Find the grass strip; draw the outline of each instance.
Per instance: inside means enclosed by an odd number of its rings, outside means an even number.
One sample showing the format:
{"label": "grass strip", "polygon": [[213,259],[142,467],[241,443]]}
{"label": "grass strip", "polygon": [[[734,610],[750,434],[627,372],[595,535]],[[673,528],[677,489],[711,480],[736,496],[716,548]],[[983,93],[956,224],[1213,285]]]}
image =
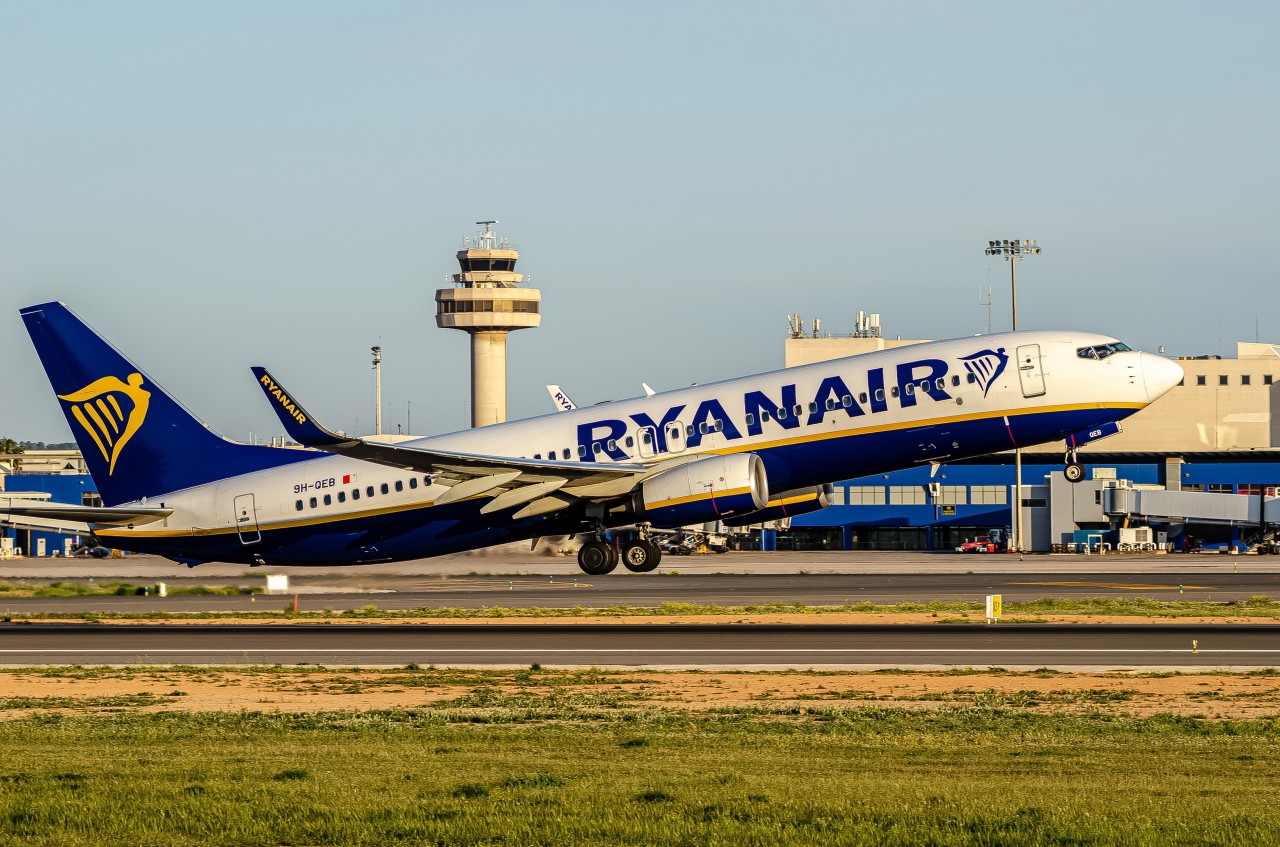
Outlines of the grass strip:
{"label": "grass strip", "polygon": [[[191,612],[94,612],[4,613],[4,621],[52,619],[115,620],[137,620],[280,619],[317,622],[358,619],[527,619],[653,617],[739,617],[769,615],[823,616],[856,614],[891,615],[925,615],[950,623],[983,623],[984,605],[980,602],[942,601],[879,604],[866,601],[851,604],[813,605],[798,603],[774,603],[737,606],[687,603],[664,603],[654,606],[615,605],[611,606],[525,607],[494,606],[473,608],[423,606],[411,609],[383,609],[374,604],[347,610],[292,611],[292,599],[279,598],[286,608],[276,610],[263,608],[249,611]],[[1247,618],[1261,621],[1280,620],[1280,601],[1261,595],[1238,601],[1179,600],[1167,601],[1141,597],[1057,598],[1004,602],[1004,618],[1009,621],[1031,621],[1044,616],[1077,616],[1155,618]]]}
{"label": "grass strip", "polygon": [[485,713],[451,708],[286,715],[239,713],[40,717],[0,724],[0,844],[45,845],[151,844],[155,845],[596,844],[803,845],[914,843],[943,845],[1146,844],[1280,844],[1280,816],[1272,777],[1280,763],[1280,720],[1214,722],[1165,716],[1143,719],[1030,715],[1015,709],[949,708],[927,713],[873,708],[764,713],[747,709],[700,715],[652,710],[636,714],[569,706]]}
{"label": "grass strip", "polygon": [[[130,596],[154,592],[156,584],[142,585],[117,581],[100,583],[96,582],[72,582],[56,581],[48,584],[10,583],[0,582],[0,597],[38,597],[42,598],[65,597]],[[259,586],[182,586],[166,585],[168,595],[214,595],[223,596],[260,594],[263,589]]]}

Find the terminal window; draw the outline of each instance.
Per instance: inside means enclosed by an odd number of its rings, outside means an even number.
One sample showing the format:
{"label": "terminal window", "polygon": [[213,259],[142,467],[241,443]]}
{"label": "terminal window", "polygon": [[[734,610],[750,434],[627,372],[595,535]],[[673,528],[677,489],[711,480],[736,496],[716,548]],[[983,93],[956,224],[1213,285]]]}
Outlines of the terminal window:
{"label": "terminal window", "polygon": [[1228,385],[1228,375],[1219,375],[1219,385],[1224,386]]}
{"label": "terminal window", "polygon": [[1008,493],[1005,486],[972,486],[971,491],[971,503],[977,505],[1001,505],[1008,503]]}
{"label": "terminal window", "polygon": [[1205,386],[1207,383],[1205,375],[1198,375],[1196,378],[1196,382],[1197,386]]}
{"label": "terminal window", "polygon": [[968,501],[968,490],[966,486],[941,486],[935,502],[941,505],[965,505]]}
{"label": "terminal window", "polygon": [[883,486],[849,486],[848,491],[848,505],[885,505],[885,490]]}
{"label": "terminal window", "polygon": [[1263,381],[1265,385],[1273,385],[1273,377],[1271,374],[1263,375]]}
{"label": "terminal window", "polygon": [[889,486],[889,503],[893,505],[925,505],[925,490],[923,486]]}
{"label": "terminal window", "polygon": [[1241,385],[1251,385],[1251,375],[1241,375]]}
{"label": "terminal window", "polygon": [[845,487],[835,486],[832,491],[830,501],[831,505],[838,505],[842,506],[846,504],[846,492]]}

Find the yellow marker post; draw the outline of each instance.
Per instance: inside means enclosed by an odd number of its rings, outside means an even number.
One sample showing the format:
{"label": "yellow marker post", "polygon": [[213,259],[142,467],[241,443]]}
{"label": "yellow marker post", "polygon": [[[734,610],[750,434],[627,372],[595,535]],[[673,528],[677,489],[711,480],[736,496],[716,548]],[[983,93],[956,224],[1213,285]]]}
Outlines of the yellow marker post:
{"label": "yellow marker post", "polygon": [[1002,595],[986,595],[986,616],[988,624],[997,623],[1002,614]]}
{"label": "yellow marker post", "polygon": [[1192,646],[1192,653],[1198,653],[1198,640],[1193,639]]}

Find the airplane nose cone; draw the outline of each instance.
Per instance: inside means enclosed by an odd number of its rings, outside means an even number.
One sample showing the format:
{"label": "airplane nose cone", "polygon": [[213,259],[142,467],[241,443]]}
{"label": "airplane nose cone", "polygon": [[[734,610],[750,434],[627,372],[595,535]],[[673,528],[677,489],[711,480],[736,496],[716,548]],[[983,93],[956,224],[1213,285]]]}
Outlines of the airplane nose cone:
{"label": "airplane nose cone", "polygon": [[1184,372],[1181,366],[1175,362],[1161,356],[1145,353],[1141,353],[1141,369],[1149,401],[1155,401],[1181,382],[1184,377]]}

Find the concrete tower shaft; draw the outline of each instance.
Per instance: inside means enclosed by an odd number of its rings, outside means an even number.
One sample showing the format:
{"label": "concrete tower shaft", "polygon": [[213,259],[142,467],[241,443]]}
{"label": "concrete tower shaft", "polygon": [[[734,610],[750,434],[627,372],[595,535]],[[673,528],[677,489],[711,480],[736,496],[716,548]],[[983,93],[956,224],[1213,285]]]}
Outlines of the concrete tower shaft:
{"label": "concrete tower shaft", "polygon": [[436,291],[437,326],[462,330],[471,335],[472,427],[506,421],[506,336],[512,330],[539,326],[541,293],[538,289],[522,287],[524,276],[514,271],[519,252],[490,228],[498,221],[481,221],[485,231],[467,240],[457,255],[461,271],[452,276],[453,287]]}

